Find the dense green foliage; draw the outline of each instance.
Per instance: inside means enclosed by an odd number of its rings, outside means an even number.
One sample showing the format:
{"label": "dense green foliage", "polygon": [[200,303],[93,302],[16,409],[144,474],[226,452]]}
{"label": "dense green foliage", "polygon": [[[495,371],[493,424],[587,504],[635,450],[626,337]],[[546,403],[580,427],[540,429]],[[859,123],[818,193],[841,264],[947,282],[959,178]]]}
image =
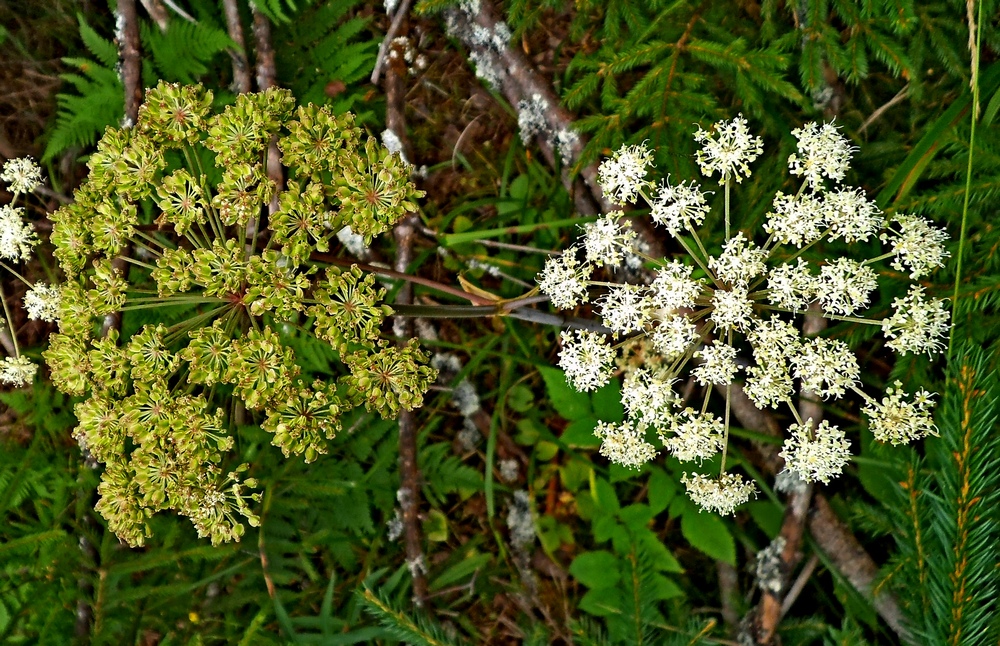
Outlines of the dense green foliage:
{"label": "dense green foliage", "polygon": [[[780,532],[786,501],[761,457],[781,441],[756,429],[735,428],[730,463],[755,476],[761,495],[730,518],[703,514],[682,493],[680,463],[667,456],[633,471],[611,464],[598,453],[597,424],[622,421],[619,379],[587,395],[571,389],[555,365],[560,328],[507,316],[486,320],[440,319],[420,343],[441,375],[416,412],[422,541],[429,595],[417,608],[400,524],[398,428],[384,401],[362,401],[368,386],[350,389],[343,357],[360,348],[398,354],[392,324],[374,298],[392,303],[403,282],[333,269],[313,275],[317,299],[361,289],[372,318],[358,334],[346,333],[340,310],[289,313],[286,300],[261,298],[259,320],[294,361],[298,388],[318,390],[341,379],[339,429],[312,446],[275,440],[277,405],[255,413],[257,387],[221,373],[197,387],[226,411],[226,452],[201,463],[248,464],[260,501],[246,498],[247,514],[260,522],[237,542],[213,546],[177,514],[145,515],[124,534],[143,548],[127,548],[95,507],[112,450],[84,454],[74,436],[95,387],[135,398],[135,385],[113,384],[114,369],[73,384],[80,357],[36,322],[13,331],[36,361],[51,341],[65,356],[28,388],[4,392],[0,434],[0,642],[9,643],[457,644],[461,643],[734,644],[741,619],[760,602],[754,559]],[[864,187],[886,213],[925,214],[952,235],[950,264],[920,282],[930,296],[950,298],[957,277],[955,324],[949,358],[893,357],[873,330],[833,323],[823,335],[848,342],[860,358],[864,390],[875,396],[895,381],[941,393],[935,417],[940,435],[903,450],[869,441],[856,399],[825,406],[852,438],[855,457],[843,477],[817,490],[881,568],[873,596],[857,590],[836,559],[807,537],[801,560],[813,569],[777,629],[784,644],[992,644],[1000,637],[1000,582],[996,562],[1000,486],[996,351],[1000,348],[1000,231],[991,215],[1000,190],[1000,37],[997,2],[947,2],[818,0],[746,2],[509,0],[502,7],[514,37],[589,139],[572,171],[579,172],[626,143],[649,142],[659,176],[696,177],[692,128],[743,113],[766,142],[753,181],[739,186],[740,224],[759,225],[786,173],[778,172],[796,146],[789,132],[806,122],[834,118],[858,148],[848,182]],[[528,292],[549,251],[563,249],[579,235],[573,197],[531,144],[517,138],[516,107],[485,91],[437,14],[452,0],[422,0],[408,23],[410,57],[392,62],[404,73],[413,159],[425,197],[407,194],[429,233],[418,238],[408,273],[491,298],[514,299]],[[37,229],[46,241],[24,274],[53,282],[60,263],[77,281],[87,323],[71,330],[101,355],[100,319],[122,305],[108,300],[121,279],[106,261],[118,254],[109,229],[87,255],[53,252],[89,206],[116,199],[108,221],[135,207],[133,225],[155,226],[157,188],[169,193],[185,181],[174,170],[240,152],[231,146],[168,151],[154,181],[128,183],[137,171],[103,163],[113,145],[155,158],[163,151],[133,144],[120,127],[124,106],[113,13],[97,11],[79,17],[79,40],[62,45],[57,103],[34,152],[56,191],[70,194],[91,166],[112,175]],[[280,133],[287,166],[314,163],[289,130],[318,115],[350,135],[354,166],[373,168],[392,158],[368,138],[384,128],[385,96],[368,79],[388,23],[381,1],[265,0],[256,6],[272,23],[278,81],[301,105],[323,105],[322,112],[295,112],[289,98],[255,155]],[[140,10],[144,85],[200,83],[213,92],[210,112],[235,115],[252,101],[231,90],[230,38],[219,2],[186,0],[193,23],[170,11],[165,31]],[[366,207],[337,190],[332,170],[291,176],[275,225],[310,199],[309,186],[333,186],[321,210]],[[315,253],[351,258],[346,244],[288,219],[282,252],[304,264]],[[173,273],[137,265],[126,276],[138,290],[210,289],[192,258]],[[136,338],[198,313],[189,302],[171,311],[126,310],[120,339]],[[391,264],[395,249],[388,229],[403,207],[368,235],[370,262]],[[27,59],[38,44],[12,22],[2,33]],[[460,304],[454,296],[416,284],[414,304]],[[899,633],[880,615],[882,595],[892,596],[905,626]],[[225,158],[204,180],[215,194],[235,172]],[[171,507],[165,493],[132,487],[150,510]],[[871,308],[885,314],[907,288],[899,280]],[[969,17],[982,27],[978,73],[971,62]],[[43,224],[56,198],[35,195],[30,219]],[[250,8],[240,1],[241,15],[253,60]],[[143,442],[131,439],[117,449],[134,454]],[[237,417],[234,390],[250,413]],[[253,197],[258,211],[270,200],[265,191]],[[302,331],[325,328],[322,341]]]}

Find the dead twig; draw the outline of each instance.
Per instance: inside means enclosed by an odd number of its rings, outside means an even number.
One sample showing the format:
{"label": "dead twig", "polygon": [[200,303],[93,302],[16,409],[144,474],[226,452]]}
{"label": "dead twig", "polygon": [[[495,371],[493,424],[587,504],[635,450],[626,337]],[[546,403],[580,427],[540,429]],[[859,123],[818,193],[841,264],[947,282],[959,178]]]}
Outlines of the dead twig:
{"label": "dead twig", "polygon": [[[413,587],[413,602],[416,607],[425,607],[428,597],[428,586],[420,514],[421,476],[418,465],[417,418],[413,411],[401,411],[399,419],[399,449],[400,487],[397,498],[402,512],[406,558],[412,577]],[[405,93],[405,78],[391,64],[386,71],[384,86],[387,102],[386,122],[388,129],[394,133],[402,145],[404,152],[408,147],[408,138],[406,129],[404,99]],[[416,213],[408,213],[394,228],[393,232],[396,244],[395,272],[405,275],[413,257],[413,244],[420,221]],[[413,320],[406,317],[395,317],[393,327],[400,344],[405,344],[415,336]],[[413,290],[411,281],[406,281],[397,294],[397,303],[407,305],[413,303]],[[399,8],[398,16],[405,16],[407,10],[405,6]]]}
{"label": "dead twig", "polygon": [[135,0],[117,0],[117,36],[122,79],[125,90],[125,116],[123,126],[128,127],[135,125],[143,96],[143,91],[141,77],[141,66],[139,24]]}
{"label": "dead twig", "polygon": [[237,46],[229,50],[233,68],[233,88],[239,93],[246,93],[252,90],[252,81],[243,28],[241,24],[237,0],[222,0],[228,35]]}

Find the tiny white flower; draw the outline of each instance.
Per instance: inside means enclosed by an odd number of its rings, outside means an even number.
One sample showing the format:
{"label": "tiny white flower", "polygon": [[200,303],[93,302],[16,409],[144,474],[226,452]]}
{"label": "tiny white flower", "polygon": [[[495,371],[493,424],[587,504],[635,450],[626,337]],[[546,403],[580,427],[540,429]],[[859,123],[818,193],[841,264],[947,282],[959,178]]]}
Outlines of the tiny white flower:
{"label": "tiny white flower", "polygon": [[0,382],[20,387],[29,383],[34,379],[38,366],[23,356],[13,357],[7,356],[0,364]]}
{"label": "tiny white flower", "polygon": [[689,474],[685,473],[682,477],[682,481],[690,498],[704,511],[714,511],[722,515],[729,515],[735,512],[736,507],[749,501],[751,496],[756,497],[757,490],[753,482],[744,480],[742,476],[724,472],[718,479],[702,474]]}
{"label": "tiny white flower", "polygon": [[635,146],[624,146],[614,153],[611,159],[607,159],[601,163],[598,169],[599,183],[605,196],[614,203],[621,205],[634,203],[639,192],[650,184],[645,178],[648,167],[652,165],[653,156],[651,151],[643,143]]}
{"label": "tiny white flower", "polygon": [[710,176],[716,171],[721,174],[720,184],[724,184],[734,178],[738,183],[750,175],[749,165],[762,153],[763,140],[759,137],[750,135],[746,120],[741,114],[731,121],[720,121],[715,124],[711,132],[703,130],[700,126],[694,137],[696,141],[702,144],[702,148],[696,152],[696,160],[705,176]]}
{"label": "tiny white flower", "polygon": [[611,377],[611,367],[615,357],[615,352],[603,335],[588,331],[576,330],[572,332],[561,332],[561,338],[563,346],[560,355],[559,365],[564,370],[568,382],[576,389],[583,392],[597,389],[608,383]]}
{"label": "tiny white flower", "polygon": [[849,316],[868,307],[870,295],[877,287],[877,274],[868,266],[847,258],[840,258],[820,268],[820,274],[816,280],[815,288],[823,311],[829,314]]}
{"label": "tiny white flower", "polygon": [[792,424],[789,428],[789,436],[785,441],[780,455],[785,461],[785,468],[795,472],[799,477],[808,482],[819,482],[828,483],[830,479],[841,474],[850,457],[850,444],[843,431],[824,420],[815,428],[811,417],[804,425]]}
{"label": "tiny white flower", "polygon": [[692,344],[699,338],[697,328],[686,316],[668,316],[660,321],[649,335],[653,347],[667,359],[673,359],[685,353]]}
{"label": "tiny white flower", "polygon": [[748,397],[759,409],[769,408],[776,408],[781,404],[789,401],[794,391],[793,379],[783,362],[776,361],[747,367],[746,371],[747,375],[745,387],[745,392]]}
{"label": "tiny white flower", "polygon": [[636,469],[655,458],[656,450],[654,446],[646,441],[644,433],[628,423],[616,424],[604,422],[599,422],[594,430],[594,435],[603,440],[599,452],[613,462],[628,468]]}
{"label": "tiny white flower", "polygon": [[15,194],[27,194],[32,192],[40,185],[42,180],[40,167],[29,157],[9,159],[0,173],[0,180],[7,183],[11,192]]}
{"label": "tiny white flower", "polygon": [[842,239],[846,242],[866,241],[882,227],[884,217],[881,211],[874,202],[868,200],[862,189],[845,187],[824,194],[826,220],[830,230],[830,239]]}
{"label": "tiny white flower", "polygon": [[7,260],[18,261],[28,258],[33,248],[39,241],[33,227],[30,223],[23,220],[23,208],[16,208],[9,205],[2,205],[0,209],[0,257]]}
{"label": "tiny white flower", "polygon": [[24,305],[30,320],[40,320],[54,323],[58,317],[58,310],[61,299],[61,293],[58,287],[48,285],[44,283],[38,283],[27,292],[24,298]]}
{"label": "tiny white flower", "polygon": [[746,285],[754,278],[764,273],[767,254],[764,250],[756,246],[742,232],[738,232],[724,244],[720,256],[709,258],[709,266],[721,280],[732,285]]}
{"label": "tiny white flower", "polygon": [[783,362],[800,351],[800,343],[799,334],[793,325],[773,315],[772,317],[764,321],[760,321],[751,328],[747,335],[748,340],[752,346],[754,356],[758,363]]}
{"label": "tiny white flower", "polygon": [[606,265],[617,267],[623,262],[623,252],[631,249],[632,242],[636,237],[636,232],[630,228],[621,226],[617,215],[613,214],[601,218],[594,222],[583,225],[584,233],[583,245],[586,255],[587,261],[598,267]]}
{"label": "tiny white flower", "polygon": [[713,310],[710,316],[715,325],[723,330],[734,329],[745,332],[752,327],[754,315],[753,303],[749,298],[748,291],[745,286],[738,285],[729,290],[715,290],[711,303]]}
{"label": "tiny white flower", "polygon": [[612,286],[599,303],[599,313],[605,325],[617,334],[627,334],[642,330],[649,319],[653,306],[646,289],[642,286],[626,284]]}
{"label": "tiny white flower", "polygon": [[882,331],[888,340],[886,345],[896,352],[902,354],[926,352],[930,355],[945,349],[944,339],[948,334],[950,314],[941,299],[925,299],[923,286],[912,285],[906,297],[896,298],[893,302],[894,314],[882,321]]}
{"label": "tiny white flower", "polygon": [[875,439],[895,445],[902,444],[930,435],[937,436],[938,432],[931,414],[934,404],[931,393],[921,390],[917,392],[912,403],[903,399],[906,393],[901,389],[902,383],[897,380],[892,387],[886,389],[886,396],[879,404],[871,400],[863,411],[869,418],[869,427]]}
{"label": "tiny white flower", "polygon": [[825,399],[831,396],[838,399],[849,388],[855,385],[860,377],[860,369],[854,356],[847,344],[842,341],[816,337],[804,343],[800,353],[791,358],[795,377],[801,380],[803,389],[810,391]]}
{"label": "tiny white flower", "polygon": [[726,385],[732,383],[739,368],[736,362],[737,352],[735,348],[720,341],[716,340],[713,344],[706,346],[694,354],[695,357],[701,358],[702,362],[692,371],[692,375],[700,385],[705,386],[713,384]]}
{"label": "tiny white flower", "polygon": [[622,386],[621,400],[628,419],[638,428],[643,429],[652,427],[658,431],[669,426],[673,420],[673,408],[678,398],[672,387],[673,380],[657,379],[646,368],[639,368],[626,378]]}
{"label": "tiny white flower", "polygon": [[768,219],[764,225],[764,230],[784,244],[791,244],[799,248],[817,241],[826,226],[824,201],[811,194],[789,195],[779,192],[774,197],[774,210],[766,215]]}
{"label": "tiny white flower", "polygon": [[672,434],[661,433],[660,437],[668,451],[678,460],[684,462],[696,460],[701,461],[712,458],[722,449],[725,430],[723,421],[710,413],[702,414],[688,407],[677,417],[677,421],[672,430]]}
{"label": "tiny white flower", "polygon": [[665,227],[672,236],[676,236],[683,230],[688,228],[695,229],[701,225],[709,211],[709,207],[704,194],[695,182],[682,182],[672,187],[667,181],[659,188],[651,204],[651,217],[654,222]]}
{"label": "tiny white flower", "polygon": [[651,285],[653,304],[656,308],[671,312],[686,308],[694,308],[696,299],[702,291],[702,281],[692,279],[693,267],[686,265],[675,259],[669,264],[663,266],[656,270],[656,277]]}
{"label": "tiny white flower", "polygon": [[818,124],[814,122],[806,124],[803,128],[793,130],[792,135],[797,138],[798,154],[792,154],[788,160],[790,171],[793,175],[804,176],[813,190],[821,189],[823,176],[838,182],[843,179],[849,167],[851,157],[855,149],[846,138],[841,135],[837,127],[833,123]]}
{"label": "tiny white flower", "polygon": [[551,298],[553,306],[559,309],[570,309],[588,301],[587,281],[592,270],[589,264],[582,265],[576,260],[574,248],[570,248],[560,255],[547,259],[543,269],[537,280],[540,290]]}
{"label": "tiny white flower", "polygon": [[899,225],[899,232],[883,233],[879,238],[884,242],[890,242],[892,246],[892,253],[896,256],[890,266],[900,271],[909,271],[910,279],[917,279],[928,274],[934,269],[944,265],[944,259],[951,255],[944,247],[949,235],[942,229],[932,226],[928,220],[917,215],[900,214],[892,219]]}
{"label": "tiny white flower", "polygon": [[773,306],[794,311],[804,311],[815,298],[817,291],[817,284],[816,279],[810,272],[808,264],[805,260],[799,257],[794,265],[789,263],[783,264],[773,269],[768,278],[768,299]]}

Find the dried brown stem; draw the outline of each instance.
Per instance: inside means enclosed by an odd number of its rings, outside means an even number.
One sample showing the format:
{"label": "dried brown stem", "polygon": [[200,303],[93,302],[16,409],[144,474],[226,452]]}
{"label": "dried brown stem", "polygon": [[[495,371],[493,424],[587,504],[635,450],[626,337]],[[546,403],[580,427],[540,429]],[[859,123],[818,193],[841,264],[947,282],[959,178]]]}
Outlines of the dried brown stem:
{"label": "dried brown stem", "polygon": [[143,96],[141,73],[140,42],[139,25],[135,0],[118,0],[117,9],[120,31],[117,35],[119,54],[122,70],[122,79],[125,90],[125,118],[124,125],[129,128],[136,123]]}
{"label": "dried brown stem", "polygon": [[[256,67],[256,77],[258,89],[263,91],[276,86],[276,74],[275,55],[272,42],[271,25],[269,19],[251,3],[251,9],[253,17],[253,33],[255,41]],[[272,137],[268,149],[266,165],[266,171],[269,178],[275,185],[276,189],[269,205],[269,214],[273,215],[278,209],[278,195],[284,184],[284,176],[279,152],[276,137]],[[248,234],[252,237],[253,231],[248,230]]]}
{"label": "dried brown stem", "polygon": [[252,91],[252,81],[249,61],[247,55],[246,42],[243,27],[241,22],[237,0],[222,0],[228,35],[237,47],[229,50],[233,68],[233,89],[239,93],[246,93]]}
{"label": "dried brown stem", "polygon": [[142,5],[161,31],[166,31],[169,24],[169,15],[165,6],[161,0],[140,0]]}
{"label": "dried brown stem", "polygon": [[[775,643],[776,632],[783,615],[784,598],[792,575],[802,556],[800,550],[805,530],[813,489],[811,484],[804,483],[787,494],[783,521],[779,536],[784,539],[784,546],[780,556],[781,562],[782,584],[780,591],[764,589],[756,611],[755,637],[758,644],[768,646]],[[812,420],[812,427],[816,428],[823,416],[823,411],[817,400],[815,393],[804,389],[800,391],[799,413],[803,420]],[[818,334],[828,325],[818,305],[814,302],[805,316],[802,335],[809,338]]]}
{"label": "dried brown stem", "polygon": [[[475,42],[473,26],[477,25],[492,34],[502,22],[489,0],[479,0],[476,14],[464,13],[461,8],[452,8],[444,13],[452,31],[470,50],[474,50],[480,60],[485,61],[499,74],[501,93],[516,110],[521,100],[534,100],[537,96],[546,107],[543,111],[548,133],[573,132],[573,117],[561,105],[550,84],[537,72],[521,50],[506,44],[498,51]],[[579,169],[579,176],[573,177],[568,168],[579,156],[584,144],[584,138],[580,135],[575,143],[557,151],[550,137],[538,136],[536,142],[546,162],[554,169],[560,167],[560,158],[564,157],[570,162],[562,168],[562,183],[573,198],[576,209],[582,216],[609,212],[615,208],[604,196],[598,181],[597,163],[593,163]],[[663,246],[646,221],[633,218],[628,221],[643,239],[651,255],[659,256],[664,254]]]}
{"label": "dried brown stem", "polygon": [[[406,559],[412,576],[414,605],[421,608],[427,604],[428,590],[420,516],[421,476],[418,465],[417,418],[413,411],[402,411],[399,418],[399,452],[400,486],[398,497],[402,513]],[[384,85],[387,102],[387,125],[398,137],[406,150],[408,141],[405,118],[405,78],[395,66],[389,65],[386,71]],[[413,256],[413,244],[420,221],[416,213],[408,213],[394,228],[393,232],[396,244],[395,272],[405,276]],[[396,317],[392,326],[402,345],[415,336],[413,319],[405,317]],[[397,304],[413,304],[412,282],[406,281],[397,294]],[[400,15],[405,15],[404,7],[400,7]]]}

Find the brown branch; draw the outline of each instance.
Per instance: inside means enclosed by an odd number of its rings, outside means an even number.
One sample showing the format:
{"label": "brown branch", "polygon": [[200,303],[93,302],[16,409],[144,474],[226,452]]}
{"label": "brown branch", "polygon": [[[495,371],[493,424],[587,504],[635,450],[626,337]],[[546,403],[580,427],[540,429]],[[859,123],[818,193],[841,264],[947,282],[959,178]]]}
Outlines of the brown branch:
{"label": "brown branch", "polygon": [[[423,607],[427,604],[428,590],[420,515],[421,497],[421,476],[418,464],[417,419],[414,411],[401,411],[399,419],[399,452],[400,486],[398,498],[402,513],[406,559],[412,576],[413,590],[413,602],[416,607]],[[384,82],[387,105],[386,125],[398,138],[406,151],[408,144],[405,117],[405,70],[401,73],[397,66],[391,64],[387,67]],[[393,232],[396,243],[395,273],[405,276],[413,257],[413,244],[421,219],[414,213],[409,213],[395,225]],[[395,334],[399,337],[399,343],[403,345],[415,336],[413,319],[405,317],[395,317],[393,324]],[[397,304],[413,304],[412,282],[407,280],[397,294]],[[399,7],[397,18],[405,16],[407,6]]]}
{"label": "brown branch", "polygon": [[[804,535],[813,489],[811,484],[803,483],[790,491],[787,496],[782,526],[779,535],[784,543],[780,556],[781,568],[781,586],[779,590],[763,589],[754,624],[756,643],[768,646],[775,643],[777,628],[783,616],[784,600],[791,577],[802,557],[800,549]],[[800,392],[799,413],[803,420],[812,420],[812,428],[816,428],[823,416],[823,408],[819,405],[815,393],[804,389]],[[805,316],[802,330],[805,337],[813,337],[827,327],[827,321],[822,315],[818,302],[813,302]]]}
{"label": "brown branch", "polygon": [[142,5],[161,31],[166,31],[169,25],[169,15],[163,3],[159,0],[140,0]]}
{"label": "brown branch", "polygon": [[233,89],[239,93],[246,93],[252,91],[252,81],[243,28],[241,24],[237,0],[222,0],[228,34],[231,40],[235,43],[235,47],[228,50],[232,60],[233,72]]}
{"label": "brown branch", "polygon": [[[253,17],[253,33],[255,41],[256,67],[256,78],[259,91],[263,91],[276,86],[277,82],[275,59],[275,54],[272,43],[271,25],[269,19],[251,3],[251,9]],[[284,176],[276,137],[272,137],[269,144],[266,162],[266,171],[269,178],[275,185],[275,190],[268,209],[270,216],[278,211],[278,195],[284,185]],[[253,231],[248,228],[248,235],[252,237]]]}
{"label": "brown branch", "polygon": [[117,9],[120,31],[117,35],[119,51],[119,57],[122,69],[122,79],[125,90],[125,112],[124,127],[130,127],[135,125],[143,95],[141,75],[140,40],[137,9],[135,0],[118,0]]}

